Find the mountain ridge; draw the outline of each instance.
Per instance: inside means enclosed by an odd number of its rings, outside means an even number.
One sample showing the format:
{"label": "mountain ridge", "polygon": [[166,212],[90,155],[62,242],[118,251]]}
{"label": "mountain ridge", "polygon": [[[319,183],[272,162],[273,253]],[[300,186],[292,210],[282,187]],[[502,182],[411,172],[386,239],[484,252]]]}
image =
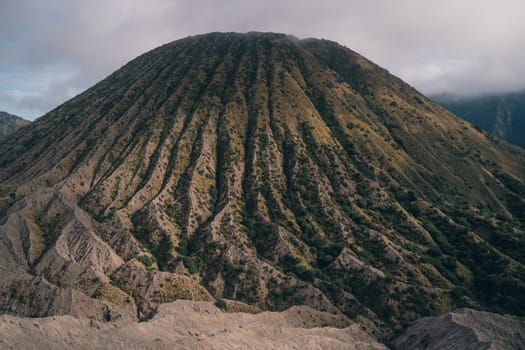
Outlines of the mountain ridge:
{"label": "mountain ridge", "polygon": [[29,124],[30,122],[20,117],[10,114],[6,112],[0,111],[0,140],[20,128],[24,126]]}
{"label": "mountain ridge", "polygon": [[462,97],[450,95],[442,95],[432,96],[433,99],[460,117],[478,126],[484,130],[522,148],[525,148],[525,106],[525,91],[510,93],[485,95],[474,97]]}

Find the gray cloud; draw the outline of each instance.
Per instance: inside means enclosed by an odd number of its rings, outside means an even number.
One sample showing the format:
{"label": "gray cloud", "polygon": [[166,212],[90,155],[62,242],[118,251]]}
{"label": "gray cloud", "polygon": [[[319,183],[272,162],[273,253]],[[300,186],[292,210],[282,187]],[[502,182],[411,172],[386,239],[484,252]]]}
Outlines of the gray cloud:
{"label": "gray cloud", "polygon": [[3,0],[0,5],[0,109],[32,117],[40,115],[101,79],[134,57],[161,44],[189,35],[215,31],[264,31],[285,32],[301,37],[320,37],[335,40],[363,54],[428,94],[446,92],[471,95],[480,93],[510,91],[525,88],[525,2],[518,0],[487,1],[483,0],[440,0],[349,0],[345,1],[275,0],[256,1],[250,0],[111,0],[72,1],[68,0]]}

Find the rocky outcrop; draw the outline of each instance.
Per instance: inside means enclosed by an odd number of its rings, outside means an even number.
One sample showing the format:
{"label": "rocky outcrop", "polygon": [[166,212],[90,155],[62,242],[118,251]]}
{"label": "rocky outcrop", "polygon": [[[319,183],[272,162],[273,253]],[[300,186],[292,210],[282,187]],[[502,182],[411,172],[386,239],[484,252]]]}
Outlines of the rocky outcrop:
{"label": "rocky outcrop", "polygon": [[404,331],[402,335],[393,342],[395,349],[404,350],[439,350],[443,349],[502,350],[510,350],[525,349],[525,320],[486,312],[467,309],[463,309],[438,317],[431,317],[418,320]]}

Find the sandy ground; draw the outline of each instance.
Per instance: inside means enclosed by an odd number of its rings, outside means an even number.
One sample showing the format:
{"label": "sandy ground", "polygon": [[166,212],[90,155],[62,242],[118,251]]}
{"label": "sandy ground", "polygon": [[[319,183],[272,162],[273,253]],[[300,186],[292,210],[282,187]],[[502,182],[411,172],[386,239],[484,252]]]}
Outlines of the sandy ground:
{"label": "sandy ground", "polygon": [[292,308],[284,312],[265,312],[257,314],[239,313],[225,313],[209,302],[178,301],[162,305],[154,318],[147,322],[129,324],[121,326],[88,320],[76,319],[70,316],[60,316],[44,318],[23,318],[6,315],[0,316],[0,349],[190,349],[387,349],[384,345],[378,343],[361,330],[357,324],[346,324],[344,328],[336,328],[344,325],[344,321],[334,316],[302,306]]}

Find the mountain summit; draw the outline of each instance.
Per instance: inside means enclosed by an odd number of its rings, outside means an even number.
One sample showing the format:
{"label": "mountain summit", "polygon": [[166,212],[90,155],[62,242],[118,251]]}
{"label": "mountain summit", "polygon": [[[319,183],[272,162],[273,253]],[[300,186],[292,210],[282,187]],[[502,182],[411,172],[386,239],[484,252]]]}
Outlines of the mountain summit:
{"label": "mountain summit", "polygon": [[225,304],[242,310],[281,309],[300,304],[355,319],[374,332],[393,331],[422,316],[437,315],[464,306],[524,315],[525,311],[525,151],[476,130],[367,59],[335,42],[265,33],[214,33],[177,40],[138,57],[99,83],[0,143],[0,311],[20,315],[37,316],[69,314],[107,320],[151,318],[159,304],[179,299],[207,300],[226,299]]}

